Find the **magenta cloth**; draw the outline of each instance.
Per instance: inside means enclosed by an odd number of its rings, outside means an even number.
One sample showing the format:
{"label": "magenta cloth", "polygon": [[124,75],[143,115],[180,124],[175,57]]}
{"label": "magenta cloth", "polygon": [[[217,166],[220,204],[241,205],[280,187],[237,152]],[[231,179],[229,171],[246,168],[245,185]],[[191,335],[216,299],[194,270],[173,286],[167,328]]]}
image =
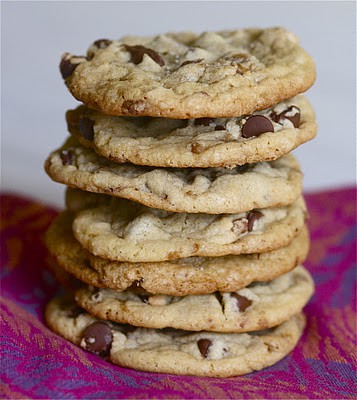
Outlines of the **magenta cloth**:
{"label": "magenta cloth", "polygon": [[5,194],[1,196],[1,354],[1,398],[31,398],[72,399],[116,398],[197,399],[250,398],[281,399],[333,399],[356,398],[356,192],[355,187],[306,195],[310,216],[308,223],[311,233],[312,243],[309,259],[305,264],[312,274],[316,284],[316,293],[306,307],[307,325],[304,335],[295,350],[289,355],[272,367],[240,377],[221,379],[171,375],[142,372],[116,366],[75,346],[53,333],[44,325],[43,310],[46,302],[58,289],[51,274],[45,269],[46,253],[42,240],[44,232],[57,213],[56,211],[27,199]]}

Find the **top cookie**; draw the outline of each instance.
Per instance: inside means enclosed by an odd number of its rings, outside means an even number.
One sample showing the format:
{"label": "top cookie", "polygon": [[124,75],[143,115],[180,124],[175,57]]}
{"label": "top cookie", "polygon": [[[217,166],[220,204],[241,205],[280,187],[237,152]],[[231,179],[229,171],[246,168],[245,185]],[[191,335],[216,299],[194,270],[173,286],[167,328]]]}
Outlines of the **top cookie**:
{"label": "top cookie", "polygon": [[146,116],[157,116],[171,118],[236,117],[269,107],[283,100],[305,91],[312,85],[315,79],[315,66],[313,60],[299,45],[296,36],[281,27],[267,29],[245,29],[230,31],[195,33],[190,32],[172,33],[148,37],[129,36],[115,41],[104,39],[96,41],[89,47],[86,57],[65,53],[60,64],[60,70],[67,86],[75,98],[92,108],[111,115]]}

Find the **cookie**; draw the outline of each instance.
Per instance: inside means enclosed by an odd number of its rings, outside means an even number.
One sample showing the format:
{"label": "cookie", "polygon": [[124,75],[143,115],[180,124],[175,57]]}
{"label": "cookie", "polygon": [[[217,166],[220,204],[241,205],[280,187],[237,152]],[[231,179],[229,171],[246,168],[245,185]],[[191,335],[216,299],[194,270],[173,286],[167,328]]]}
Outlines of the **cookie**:
{"label": "cookie", "polygon": [[151,116],[184,119],[206,117],[236,117],[273,106],[279,102],[306,91],[315,81],[315,66],[313,60],[299,45],[297,37],[283,28],[269,28],[267,29],[246,29],[196,34],[191,32],[170,33],[148,37],[131,36],[116,40],[98,40],[91,45],[86,56],[77,56],[67,53],[63,55],[60,65],[60,70],[67,86],[74,97],[89,107],[110,115]]}
{"label": "cookie", "polygon": [[170,329],[162,330],[139,328],[96,319],[76,306],[73,302],[58,298],[53,300],[47,305],[45,313],[46,323],[52,330],[68,340],[90,352],[105,358],[112,363],[125,367],[154,372],[187,375],[222,377],[241,375],[267,367],[275,363],[284,357],[296,346],[305,326],[305,318],[303,314],[298,314],[282,324],[272,329],[247,333],[230,333],[202,332],[194,333],[186,331]]}
{"label": "cookie", "polygon": [[226,168],[184,169],[172,169],[138,166],[131,164],[116,164],[98,155],[92,150],[79,145],[75,138],[70,138],[62,148],[52,153],[46,161],[45,168],[49,176],[56,181],[85,191],[108,194],[118,197],[126,198],[148,206],[174,212],[203,213],[215,214],[224,213],[237,213],[259,208],[280,206],[292,203],[302,192],[302,174],[297,160],[291,155],[287,155],[275,161],[250,164],[230,169]]}
{"label": "cookie", "polygon": [[81,245],[94,255],[116,261],[142,262],[163,261],[195,256],[211,257],[232,254],[244,254],[265,252],[286,246],[297,236],[304,226],[306,211],[304,200],[301,196],[296,202],[289,206],[276,208],[258,209],[244,213],[215,215],[203,214],[172,213],[165,211],[151,208],[122,199],[110,198],[110,205],[87,209],[79,212],[74,219],[73,224],[74,235]]}
{"label": "cookie", "polygon": [[218,292],[202,295],[172,296],[160,294],[153,295],[141,289],[134,288],[124,291],[116,291],[109,289],[101,289],[86,286],[76,291],[75,298],[76,302],[91,314],[99,318],[141,327],[161,329],[167,327],[192,331],[241,332],[247,332],[266,329],[280,324],[302,310],[312,296],[314,289],[314,283],[308,271],[299,265],[292,271],[282,275],[269,282],[258,282],[234,292],[226,293]]}
{"label": "cookie", "polygon": [[287,246],[267,253],[232,256],[210,257],[194,257],[163,262],[145,262],[139,263],[117,262],[94,256],[85,250],[74,237],[72,231],[73,213],[66,211],[59,215],[50,227],[46,235],[46,244],[52,257],[57,264],[55,268],[60,271],[64,270],[73,275],[78,279],[92,286],[109,288],[122,291],[131,288],[141,289],[152,294],[166,294],[174,296],[184,296],[190,294],[205,294],[220,291],[225,292],[236,291],[256,281],[269,281],[289,271],[299,264],[304,262],[307,256],[309,248],[309,239],[306,227],[302,230],[301,234]]}
{"label": "cookie", "polygon": [[66,116],[69,131],[85,146],[94,149],[96,153],[117,163],[132,162],[133,164],[166,167],[222,167],[274,160],[287,154],[303,143],[315,137],[317,128],[313,111],[306,98],[301,95],[280,103],[272,108],[243,117],[219,119],[209,118],[185,120],[178,120],[163,118],[137,117],[118,117],[106,115],[82,106],[67,112]]}

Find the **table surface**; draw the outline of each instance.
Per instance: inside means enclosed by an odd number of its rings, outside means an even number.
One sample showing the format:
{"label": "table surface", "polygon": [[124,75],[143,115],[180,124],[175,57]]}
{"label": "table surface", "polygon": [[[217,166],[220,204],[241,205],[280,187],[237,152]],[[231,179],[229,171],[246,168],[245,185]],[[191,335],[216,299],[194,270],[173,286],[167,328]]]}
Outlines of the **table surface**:
{"label": "table surface", "polygon": [[115,366],[67,342],[46,328],[43,319],[43,310],[46,302],[57,291],[57,285],[52,276],[45,268],[46,253],[42,239],[46,229],[58,212],[40,203],[9,194],[2,194],[1,199],[1,338],[1,398],[193,398],[197,399],[214,398],[314,398],[333,399],[356,398],[356,227],[356,188],[347,188],[305,195],[310,214],[308,223],[312,241],[310,255],[305,265],[313,275],[316,285],[316,293],[306,307],[307,327],[301,340],[293,352],[275,365],[264,370],[239,377],[220,379],[160,374],[136,371]]}

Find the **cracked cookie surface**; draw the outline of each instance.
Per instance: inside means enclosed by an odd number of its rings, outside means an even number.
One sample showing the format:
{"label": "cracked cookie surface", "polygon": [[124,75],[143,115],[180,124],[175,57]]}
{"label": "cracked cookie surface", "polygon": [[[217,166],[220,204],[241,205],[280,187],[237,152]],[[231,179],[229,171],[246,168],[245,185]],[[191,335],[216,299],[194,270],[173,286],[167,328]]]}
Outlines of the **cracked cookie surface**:
{"label": "cracked cookie surface", "polygon": [[312,85],[315,79],[315,66],[311,57],[301,48],[295,35],[283,28],[270,28],[266,29],[246,29],[216,32],[205,32],[198,34],[190,32],[172,33],[148,37],[128,36],[118,40],[100,40],[93,43],[88,50],[86,56],[77,56],[67,53],[63,55],[60,67],[61,72],[67,86],[74,97],[90,107],[110,115],[153,116],[172,118],[235,117],[272,106],[282,100],[287,99],[305,91]]}
{"label": "cracked cookie surface", "polygon": [[77,303],[95,317],[136,326],[159,329],[168,327],[192,331],[245,332],[267,329],[280,324],[300,312],[307,303],[314,292],[314,284],[310,274],[304,267],[298,266],[291,271],[267,282],[257,282],[238,291],[225,293],[219,292],[203,295],[171,296],[160,294],[151,294],[137,287],[133,287],[125,291],[116,291],[104,288],[84,287],[76,291],[75,298]]}
{"label": "cracked cookie surface", "polygon": [[305,318],[303,314],[298,314],[275,328],[247,333],[190,332],[181,330],[167,329],[160,330],[134,327],[96,319],[76,306],[75,303],[62,299],[54,299],[47,305],[45,313],[46,323],[53,331],[86,350],[106,358],[110,362],[125,367],[154,372],[217,377],[224,377],[241,375],[267,367],[275,363],[284,357],[296,346],[305,326]]}
{"label": "cracked cookie surface", "polygon": [[304,96],[297,96],[273,107],[244,117],[219,119],[209,118],[178,120],[164,118],[134,117],[118,117],[106,115],[82,106],[67,112],[66,116],[69,131],[85,146],[93,149],[98,154],[117,163],[130,162],[134,164],[165,167],[222,167],[274,160],[287,154],[303,143],[315,137],[317,127],[313,110]]}
{"label": "cracked cookie surface", "polygon": [[300,196],[302,189],[302,173],[296,159],[290,154],[274,161],[250,164],[230,169],[226,168],[204,168],[200,169],[188,168],[161,168],[141,166],[130,164],[118,164],[96,154],[93,150],[86,148],[79,144],[75,138],[69,138],[61,148],[50,155],[45,164],[46,171],[53,180],[85,191],[108,194],[112,196],[126,198],[152,207],[174,212],[203,213],[213,214],[242,212],[254,209],[290,204]]}

